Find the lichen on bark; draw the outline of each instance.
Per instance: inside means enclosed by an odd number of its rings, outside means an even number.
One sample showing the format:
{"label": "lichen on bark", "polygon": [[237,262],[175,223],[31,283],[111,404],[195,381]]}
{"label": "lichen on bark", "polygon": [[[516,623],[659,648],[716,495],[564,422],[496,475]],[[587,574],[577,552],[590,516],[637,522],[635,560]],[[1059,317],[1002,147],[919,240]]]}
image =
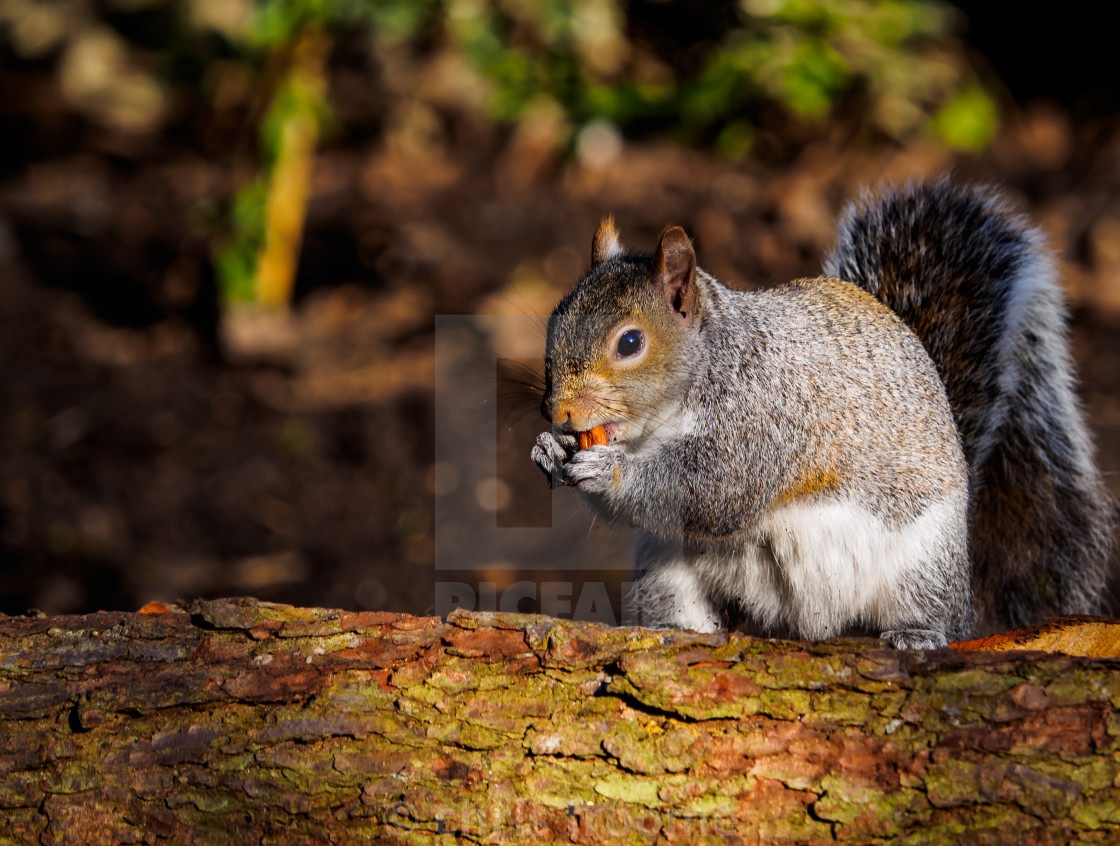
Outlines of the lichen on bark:
{"label": "lichen on bark", "polygon": [[812,644],[671,631],[619,629],[527,615],[454,613],[447,619],[295,608],[243,600],[196,601],[183,613],[109,613],[53,618],[0,618],[0,841],[58,843],[189,842],[489,842],[662,843],[681,842],[1024,843],[1115,842],[1120,836],[1120,662],[1021,652],[896,652],[867,639]]}

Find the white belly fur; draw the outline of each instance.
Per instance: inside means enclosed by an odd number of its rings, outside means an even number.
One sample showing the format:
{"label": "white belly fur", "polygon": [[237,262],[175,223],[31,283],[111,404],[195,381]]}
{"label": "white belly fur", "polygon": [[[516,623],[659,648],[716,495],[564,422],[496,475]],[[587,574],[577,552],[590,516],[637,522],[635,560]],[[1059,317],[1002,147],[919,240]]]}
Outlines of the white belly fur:
{"label": "white belly fur", "polygon": [[[874,632],[913,622],[920,609],[908,607],[916,585],[936,580],[935,572],[947,566],[944,539],[962,531],[964,493],[960,499],[946,499],[929,506],[916,520],[894,529],[856,502],[794,503],[771,510],[758,523],[751,541],[720,550],[708,549],[703,554],[683,555],[657,543],[640,544],[639,566],[662,570],[664,577],[675,571],[677,577],[665,580],[687,596],[685,572],[696,579],[696,587],[717,605],[736,600],[762,629],[813,639],[831,637],[857,625]],[[675,624],[707,630],[711,623],[692,610]]]}

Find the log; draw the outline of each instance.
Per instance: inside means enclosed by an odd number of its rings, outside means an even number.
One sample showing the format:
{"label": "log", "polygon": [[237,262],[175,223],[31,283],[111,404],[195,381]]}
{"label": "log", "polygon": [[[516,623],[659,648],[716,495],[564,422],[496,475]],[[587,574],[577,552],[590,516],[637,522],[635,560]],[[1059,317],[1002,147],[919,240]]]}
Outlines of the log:
{"label": "log", "polygon": [[685,632],[616,628],[529,615],[454,612],[448,619],[296,608],[243,600],[196,601],[182,611],[0,619],[0,842],[83,843],[568,842],[579,843],[1114,843],[1120,839],[1120,662],[1019,651],[894,652],[875,640],[843,639],[815,644]]}

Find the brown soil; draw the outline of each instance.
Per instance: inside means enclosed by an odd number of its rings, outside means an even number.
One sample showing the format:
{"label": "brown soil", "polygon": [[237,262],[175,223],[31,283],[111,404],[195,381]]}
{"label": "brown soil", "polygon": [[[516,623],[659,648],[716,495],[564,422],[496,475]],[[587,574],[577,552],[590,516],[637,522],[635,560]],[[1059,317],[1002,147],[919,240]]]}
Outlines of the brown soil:
{"label": "brown soil", "polygon": [[[583,269],[598,217],[613,211],[626,243],[648,249],[667,219],[686,226],[705,268],[735,284],[765,284],[816,272],[837,210],[864,186],[953,168],[963,178],[999,181],[1050,235],[1075,304],[1073,345],[1109,486],[1120,494],[1120,137],[1108,127],[1073,127],[1062,112],[1040,107],[1020,116],[980,159],[954,159],[931,147],[856,149],[829,135],[766,164],[734,165],[666,145],[630,145],[607,166],[556,162],[508,133],[465,123],[422,149],[358,135],[334,142],[318,159],[294,312],[289,321],[236,313],[221,321],[205,235],[207,219],[235,182],[236,166],[191,143],[123,152],[103,136],[68,141],[5,169],[0,184],[0,612],[133,609],[151,600],[244,593],[295,604],[424,612],[433,608],[436,580],[493,581],[499,592],[519,579],[600,579],[497,560],[488,571],[434,570],[436,499],[448,491],[436,450],[435,315],[507,313],[544,314]],[[523,446],[524,466],[501,465],[497,490],[531,510],[550,507],[526,455],[540,423],[532,398],[511,401],[516,426],[504,439]],[[467,430],[463,450],[486,435]],[[540,335],[519,346],[531,358]],[[614,596],[625,573],[609,579]]]}

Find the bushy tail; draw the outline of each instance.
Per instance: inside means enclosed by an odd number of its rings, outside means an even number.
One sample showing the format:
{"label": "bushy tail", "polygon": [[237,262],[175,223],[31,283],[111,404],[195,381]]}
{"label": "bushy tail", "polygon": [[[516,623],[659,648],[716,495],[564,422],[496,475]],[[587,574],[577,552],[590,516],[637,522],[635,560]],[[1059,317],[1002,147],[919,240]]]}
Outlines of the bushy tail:
{"label": "bushy tail", "polygon": [[837,244],[825,261],[825,274],[858,283],[894,310],[922,340],[942,376],[962,439],[970,471],[970,544],[979,630],[988,631],[1031,623],[1056,614],[1099,612],[1106,577],[1115,509],[1096,468],[1087,428],[1074,393],[1063,299],[1052,260],[1038,231],[1007,209],[996,193],[988,189],[956,186],[945,180],[908,186],[864,198],[849,208],[839,226]]}

